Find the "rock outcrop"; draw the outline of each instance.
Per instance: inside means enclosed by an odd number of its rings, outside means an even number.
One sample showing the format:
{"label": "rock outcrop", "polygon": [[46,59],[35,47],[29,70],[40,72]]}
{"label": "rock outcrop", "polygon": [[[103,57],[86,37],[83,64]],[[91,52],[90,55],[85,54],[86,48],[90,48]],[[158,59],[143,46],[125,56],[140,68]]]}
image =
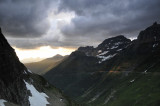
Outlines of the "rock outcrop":
{"label": "rock outcrop", "polygon": [[134,43],[135,44],[134,49],[134,51],[137,51],[135,52],[143,55],[144,53],[148,53],[147,54],[155,51],[155,49],[159,49],[157,47],[159,46],[160,40],[160,24],[156,24],[158,23],[157,22],[153,23],[153,25],[152,25],[139,33],[139,34],[136,41],[132,43]]}
{"label": "rock outcrop", "polygon": [[28,75],[27,74],[23,74],[24,72],[28,73],[27,69],[25,67],[22,63],[20,63],[18,58],[14,50],[9,44],[2,33],[1,31],[0,33],[0,67],[0,96],[1,100],[2,98],[10,102],[12,102],[16,104],[24,105],[28,106],[29,104],[28,97],[29,93],[28,93],[25,85],[23,81],[24,79],[28,77]]}
{"label": "rock outcrop", "polygon": [[156,21],[153,25],[144,30],[139,33],[138,37],[137,41],[138,39],[138,43],[147,43],[151,42],[158,41],[160,40],[160,24],[156,24],[158,23]]}

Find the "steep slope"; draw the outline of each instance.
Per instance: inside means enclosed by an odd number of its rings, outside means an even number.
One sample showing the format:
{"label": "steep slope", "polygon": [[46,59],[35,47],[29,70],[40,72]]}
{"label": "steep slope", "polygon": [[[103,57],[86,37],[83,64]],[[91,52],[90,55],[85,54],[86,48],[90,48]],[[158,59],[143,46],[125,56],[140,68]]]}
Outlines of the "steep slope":
{"label": "steep slope", "polygon": [[29,63],[25,63],[25,66],[29,69],[34,73],[41,75],[45,74],[47,72],[51,69],[58,65],[62,60],[63,62],[63,59],[67,58],[67,56],[63,56],[56,54],[58,55],[53,56],[55,57],[48,58],[38,62]]}
{"label": "steep slope", "polygon": [[1,29],[0,31],[0,51],[1,49],[0,56],[0,101],[0,105],[15,106],[19,105],[22,106],[44,106],[48,105],[53,106],[64,106],[68,105],[71,106],[72,104],[59,90],[49,84],[45,79],[38,75],[31,73],[19,60],[14,50],[9,44],[1,32]]}
{"label": "steep slope", "polygon": [[[107,39],[95,48],[89,46],[85,47],[80,47],[77,51],[73,53],[63,62],[51,70],[43,76],[51,83],[62,89],[65,93],[73,98],[77,101],[87,106],[135,106],[133,105],[140,106],[160,106],[160,88],[159,90],[160,81],[159,79],[160,75],[160,24],[155,23],[143,31],[140,32],[137,38],[137,40],[131,41],[123,36],[119,36],[112,38]],[[90,76],[86,76],[85,78],[78,79],[76,75],[82,73],[91,72]],[[70,80],[66,82],[66,76],[69,75]],[[84,73],[80,76],[85,76]],[[77,93],[78,91],[82,91],[78,94]],[[90,77],[90,80],[86,79]],[[72,88],[72,92],[70,91]]]}
{"label": "steep slope", "polygon": [[[153,24],[152,26],[140,32],[140,33],[137,40],[127,47],[125,51],[116,56],[116,60],[112,63],[112,67],[105,73],[100,81],[92,87],[85,92],[82,96],[77,99],[77,101],[85,103],[88,106],[118,106],[116,105],[123,106],[133,105],[140,106],[159,106],[160,104],[160,91],[159,87],[160,83],[159,77],[160,77],[160,45],[160,25],[158,24]],[[110,64],[107,61],[105,65]]]}
{"label": "steep slope", "polygon": [[[98,79],[100,74],[96,75],[96,77],[93,77],[92,72],[95,71],[97,64],[96,66],[97,59],[93,57],[89,57],[84,54],[84,53],[76,51],[77,52],[74,52],[65,60],[57,66],[52,70],[48,71],[46,75],[45,73],[45,78],[47,78],[50,83],[55,84],[55,86],[59,88],[68,95],[72,97],[75,97],[81,94],[82,93]],[[85,87],[84,85],[84,81],[86,82]]]}

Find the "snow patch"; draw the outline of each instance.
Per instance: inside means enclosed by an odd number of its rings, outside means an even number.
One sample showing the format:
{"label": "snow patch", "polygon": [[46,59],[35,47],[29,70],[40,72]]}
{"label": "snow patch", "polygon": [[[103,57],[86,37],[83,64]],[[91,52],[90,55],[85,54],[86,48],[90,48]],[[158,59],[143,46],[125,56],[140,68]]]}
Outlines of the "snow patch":
{"label": "snow patch", "polygon": [[29,70],[28,68],[28,72],[33,73]]}
{"label": "snow patch", "polygon": [[119,49],[116,51],[121,51],[123,49]]}
{"label": "snow patch", "polygon": [[0,99],[0,106],[5,106],[4,103],[4,102],[8,102],[6,100],[2,99]]}
{"label": "snow patch", "polygon": [[46,106],[48,103],[49,105],[49,103],[46,98],[50,98],[44,93],[42,93],[38,92],[32,84],[30,84],[24,80],[25,83],[28,90],[31,92],[32,96],[29,96],[29,101],[31,106]]}
{"label": "snow patch", "polygon": [[100,55],[96,56],[102,60],[98,62],[100,63],[99,64],[103,62],[104,61],[108,60],[114,57],[116,54],[112,54],[114,55],[102,56],[98,56]]}
{"label": "snow patch", "polygon": [[27,73],[24,69],[24,74],[28,74]]}
{"label": "snow patch", "polygon": [[130,81],[131,83],[135,81],[135,79],[134,79]]}
{"label": "snow patch", "polygon": [[107,54],[108,52],[109,51],[104,51],[104,52],[98,55],[98,56]]}
{"label": "snow patch", "polygon": [[64,101],[62,100],[64,99],[60,99],[60,102]]}
{"label": "snow patch", "polygon": [[144,73],[147,73],[148,70],[145,70]]}
{"label": "snow patch", "polygon": [[148,71],[154,67],[157,63],[155,63],[153,64],[147,68],[146,69],[143,73],[146,73],[144,74],[148,73]]}
{"label": "snow patch", "polygon": [[113,46],[113,47],[109,49],[114,49],[119,47],[117,46]]}
{"label": "snow patch", "polygon": [[99,50],[98,53],[101,53],[102,51],[103,50]]}
{"label": "snow patch", "polygon": [[119,42],[115,43],[115,45],[119,45],[123,43],[124,42]]}
{"label": "snow patch", "polygon": [[158,46],[158,42],[157,44],[153,44],[153,48],[157,46]]}

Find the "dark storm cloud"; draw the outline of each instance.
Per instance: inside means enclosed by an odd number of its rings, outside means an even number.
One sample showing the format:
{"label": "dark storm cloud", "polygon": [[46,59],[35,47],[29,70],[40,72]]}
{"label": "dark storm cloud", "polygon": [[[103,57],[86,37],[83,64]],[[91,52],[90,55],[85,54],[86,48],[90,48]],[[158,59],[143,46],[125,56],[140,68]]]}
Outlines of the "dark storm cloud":
{"label": "dark storm cloud", "polygon": [[51,1],[52,0],[0,0],[0,25],[6,34],[6,35],[16,37],[36,37],[41,36],[46,33],[50,26],[50,24],[46,19],[48,13],[47,13],[50,7]]}
{"label": "dark storm cloud", "polygon": [[[8,40],[11,45],[17,48],[26,49],[34,49],[38,48],[42,46],[50,46],[55,49],[59,47],[72,48],[76,48],[80,46],[85,46],[90,44],[91,46],[99,44],[97,42],[97,40],[93,39],[88,39],[87,41],[83,39],[78,38],[80,37],[72,38],[74,37],[70,38],[68,37],[66,38],[62,41],[57,40],[53,39],[48,40],[48,39],[41,38],[35,39],[36,38],[32,39],[15,39],[11,38],[13,39],[9,38]],[[91,44],[92,40],[95,43]]]}
{"label": "dark storm cloud", "polygon": [[41,46],[46,46],[44,41],[43,43],[41,39],[8,39],[10,44],[15,47],[17,48],[26,49],[35,49]]}
{"label": "dark storm cloud", "polygon": [[76,16],[72,19],[71,24],[69,24],[62,28],[61,31],[63,34],[69,37],[72,36],[79,36],[98,37],[104,36],[106,37],[115,36],[121,34],[125,34],[129,36],[127,37],[137,36],[138,32],[152,24],[155,21],[160,21],[160,0],[109,0],[60,0],[59,11],[59,12],[64,11],[71,11],[75,12]]}
{"label": "dark storm cloud", "polygon": [[[36,48],[40,46],[47,46],[49,45],[53,47],[76,47],[90,45],[96,46],[100,43],[105,39],[109,37],[118,35],[123,34],[127,37],[136,37],[140,31],[151,25],[155,21],[160,22],[160,0],[58,0],[41,0],[0,0],[0,25],[5,35],[12,36],[7,40],[14,46],[21,48],[29,49]],[[62,19],[67,17],[67,15],[58,16],[56,21],[56,15],[63,13],[63,14],[71,12],[75,12],[75,16],[70,23],[66,22]],[[57,10],[58,5],[58,10],[57,14],[54,14],[55,22],[56,25],[52,26],[47,19],[49,12],[53,10]],[[57,27],[57,30],[52,30],[52,27]],[[50,34],[47,32],[54,32]],[[58,19],[63,21],[57,21]]]}

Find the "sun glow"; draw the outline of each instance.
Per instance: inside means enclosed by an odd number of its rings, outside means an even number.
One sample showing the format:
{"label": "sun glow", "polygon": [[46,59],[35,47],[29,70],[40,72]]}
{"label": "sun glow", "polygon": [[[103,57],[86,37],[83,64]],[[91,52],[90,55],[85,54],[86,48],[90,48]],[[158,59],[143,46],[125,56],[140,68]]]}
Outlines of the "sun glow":
{"label": "sun glow", "polygon": [[51,57],[57,54],[64,55],[62,56],[67,55],[68,55],[76,49],[72,48],[62,48],[64,47],[53,48],[49,46],[44,46],[40,47],[36,49],[18,49],[20,48],[13,47],[15,50],[20,60],[24,62],[32,62],[41,60],[47,58]]}

